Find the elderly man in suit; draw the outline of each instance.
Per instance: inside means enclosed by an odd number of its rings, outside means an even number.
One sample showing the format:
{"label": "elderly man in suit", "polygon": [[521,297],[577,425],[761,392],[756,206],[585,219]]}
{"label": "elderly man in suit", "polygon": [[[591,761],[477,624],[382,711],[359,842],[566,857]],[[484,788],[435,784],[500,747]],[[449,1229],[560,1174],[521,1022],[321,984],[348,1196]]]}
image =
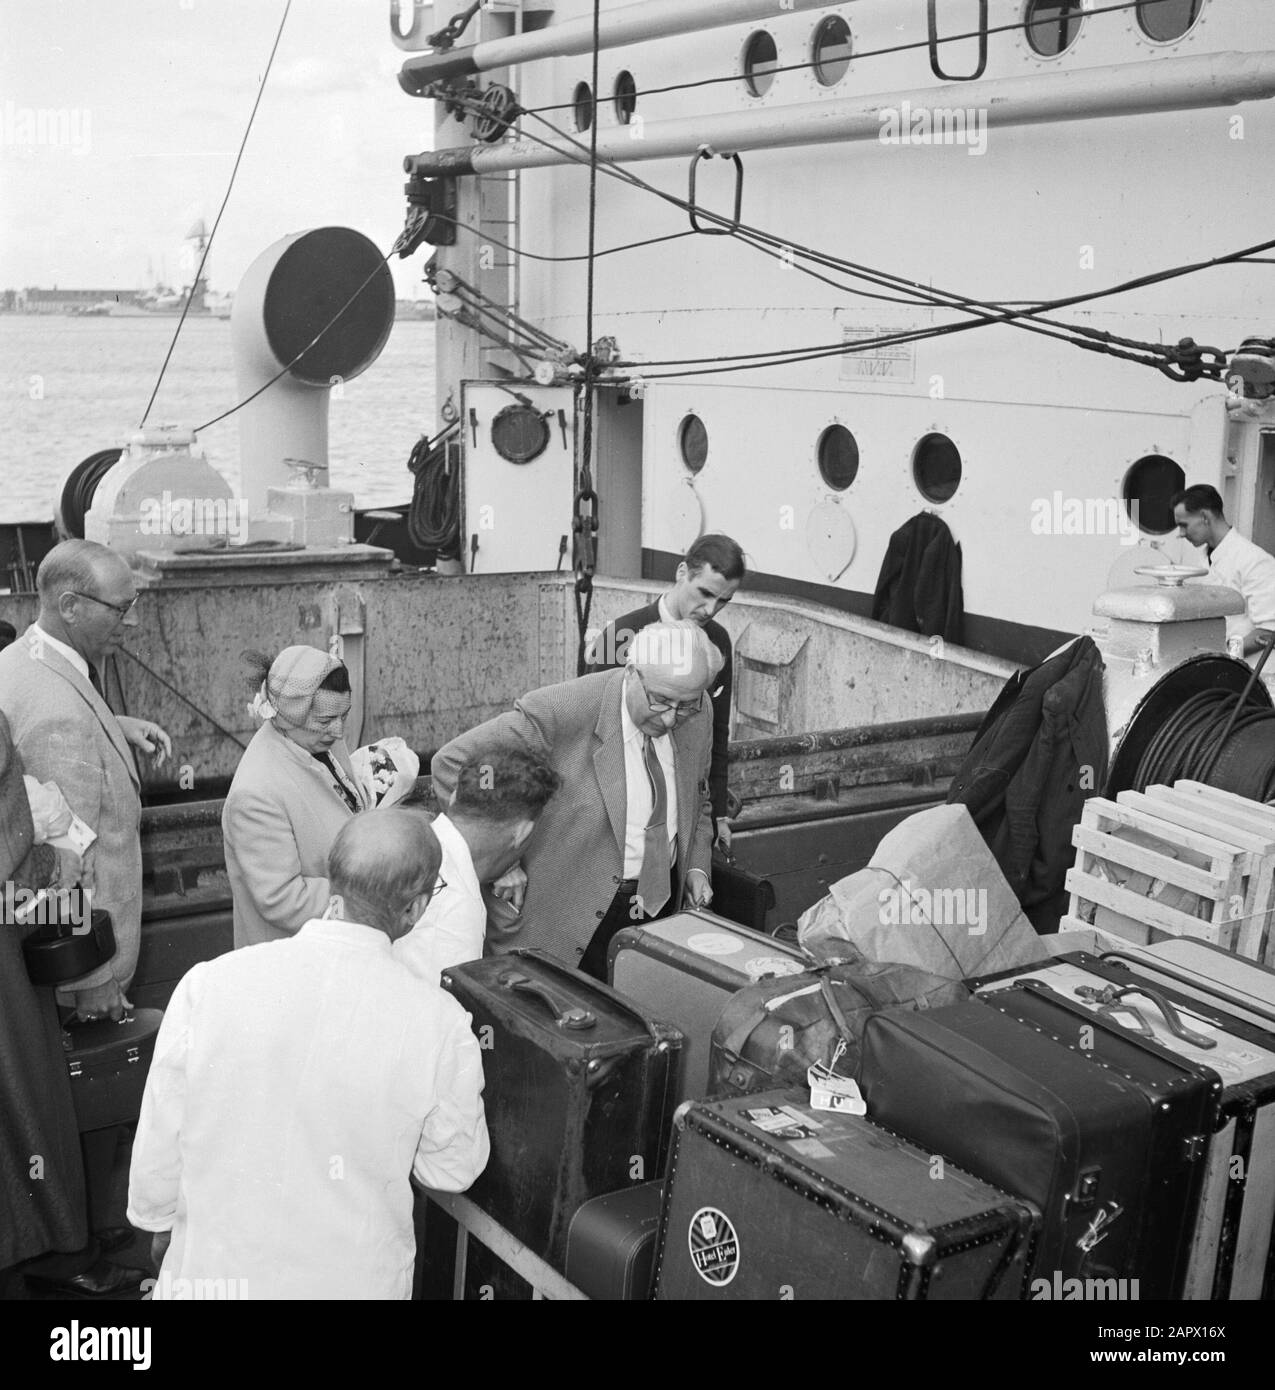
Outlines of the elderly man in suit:
{"label": "elderly man in suit", "polygon": [[455,788],[458,771],[496,739],[542,752],[561,780],[561,788],[540,817],[523,857],[522,927],[508,945],[540,947],[599,979],[605,979],[607,945],[621,927],[676,911],[682,899],[697,907],[709,904],[712,829],[707,780],[712,740],[712,711],[705,693],[720,671],[720,656],[697,624],[688,622],[648,626],[630,642],[625,669],[594,674],[526,694],[510,711],[451,741],[436,754],[431,767],[436,794],[445,805]]}
{"label": "elderly man in suit", "polygon": [[84,1017],[122,1017],[139,950],[142,889],[139,780],[133,749],[155,757],[157,766],[172,752],[169,737],[157,724],[139,718],[115,715],[103,699],[100,666],[137,623],[137,592],[127,562],[103,545],[75,539],[56,546],[42,561],[37,576],[40,605],[38,620],[15,642],[0,653],[0,708],[7,716],[26,771],[40,782],[52,781],[61,789],[71,809],[97,834],[94,906],[110,911],[118,949],[111,962],[67,986],[61,997]]}

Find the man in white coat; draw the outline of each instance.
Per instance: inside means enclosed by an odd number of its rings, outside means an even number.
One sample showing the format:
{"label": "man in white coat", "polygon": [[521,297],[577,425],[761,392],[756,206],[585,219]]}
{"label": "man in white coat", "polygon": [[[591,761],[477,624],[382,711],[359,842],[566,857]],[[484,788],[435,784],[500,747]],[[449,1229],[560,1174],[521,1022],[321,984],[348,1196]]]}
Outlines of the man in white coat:
{"label": "man in white coat", "polygon": [[415,1250],[409,1173],[427,1188],[462,1192],[482,1172],[488,1157],[481,1056],[468,1012],[440,988],[417,979],[392,959],[391,945],[419,919],[434,889],[442,854],[422,813],[395,808],[362,812],[341,829],[328,857],[331,897],[327,913],[288,938],[250,946],[193,967],[180,981],[164,1017],[145,1092],[131,1169],[128,1216],[135,1227],[156,1233],[152,1251],[160,1269],[155,1298],[405,1299],[410,1296]]}
{"label": "man in white coat", "polygon": [[445,810],[431,824],[442,849],[441,885],[412,931],[394,943],[394,956],[423,979],[437,985],[442,970],[483,957],[489,908],[482,891],[518,862],[541,813],[561,781],[542,753],[493,741],[489,746],[479,747],[460,771]]}

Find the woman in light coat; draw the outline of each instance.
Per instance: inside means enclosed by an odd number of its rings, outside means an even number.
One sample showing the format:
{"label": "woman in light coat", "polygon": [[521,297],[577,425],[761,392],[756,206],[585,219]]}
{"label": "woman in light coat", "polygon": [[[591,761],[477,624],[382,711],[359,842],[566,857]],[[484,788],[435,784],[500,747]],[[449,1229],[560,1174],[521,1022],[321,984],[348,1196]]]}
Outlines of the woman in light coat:
{"label": "woman in light coat", "polygon": [[350,817],[374,803],[352,768],[342,732],[352,701],[347,668],[338,660],[315,648],[298,646],[286,648],[273,662],[249,653],[262,678],[251,708],[262,725],[251,741],[237,769],[224,806],[222,824],[228,872],[233,894],[235,947],[279,939],[294,933],[308,920],[322,916],[330,897],[325,859],[338,832]]}

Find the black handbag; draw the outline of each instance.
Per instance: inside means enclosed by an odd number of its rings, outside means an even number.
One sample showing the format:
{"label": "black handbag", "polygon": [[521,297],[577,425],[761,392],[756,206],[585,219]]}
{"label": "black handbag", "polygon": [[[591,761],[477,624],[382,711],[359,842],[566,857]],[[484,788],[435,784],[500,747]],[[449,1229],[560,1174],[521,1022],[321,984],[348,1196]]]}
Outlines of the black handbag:
{"label": "black handbag", "polygon": [[[56,986],[81,978],[110,961],[116,953],[116,942],[110,913],[103,909],[92,909],[87,927],[76,923],[64,914],[55,921],[42,925],[22,942],[22,949],[27,976],[37,986]],[[59,912],[58,900],[51,895],[47,900],[53,913]]]}

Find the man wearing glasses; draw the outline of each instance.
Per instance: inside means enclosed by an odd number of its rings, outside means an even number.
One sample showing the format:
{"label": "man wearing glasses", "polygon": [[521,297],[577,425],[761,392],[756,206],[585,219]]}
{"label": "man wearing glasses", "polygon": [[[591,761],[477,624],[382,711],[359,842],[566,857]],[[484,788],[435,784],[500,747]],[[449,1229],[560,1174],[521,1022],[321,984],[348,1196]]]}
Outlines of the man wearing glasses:
{"label": "man wearing glasses", "polygon": [[[59,990],[57,998],[84,1019],[122,1018],[139,951],[142,887],[139,780],[133,750],[153,756],[157,767],[172,753],[168,735],[150,720],[114,715],[102,696],[102,665],[138,622],[134,581],[125,561],[103,545],[74,539],[56,546],[44,559],[36,576],[40,603],[38,620],[0,654],[0,710],[7,716],[25,772],[41,783],[54,782],[75,814],[97,835],[92,847],[93,906],[109,911],[118,948],[112,960]],[[140,1281],[141,1273],[96,1257],[97,1248],[109,1253],[132,1237],[127,1228],[102,1228],[111,1170],[122,1152],[126,1133],[114,1127],[85,1136],[86,1174],[89,1186],[89,1213],[98,1241],[39,1274],[47,1291],[78,1296],[110,1295]]]}
{"label": "man wearing glasses", "polygon": [[133,749],[150,756],[159,767],[172,752],[166,731],[151,721],[112,713],[103,696],[102,667],[107,657],[117,651],[138,622],[136,590],[128,564],[114,552],[95,542],[71,539],[50,550],[38,570],[39,616],[25,634],[0,654],[0,707],[7,716],[26,771],[40,782],[52,781],[62,790],[71,809],[97,834],[94,905],[110,912],[118,949],[112,961],[59,993],[83,1018],[122,1017],[140,943],[141,876],[139,779]]}
{"label": "man wearing glasses", "polygon": [[712,741],[712,709],[705,694],[720,673],[721,656],[696,622],[651,625],[633,636],[623,670],[601,672],[528,693],[509,711],[450,742],[436,754],[431,767],[436,795],[444,806],[454,790],[458,771],[495,739],[543,753],[561,780],[561,789],[546,807],[528,841],[521,868],[506,877],[510,896],[522,914],[522,929],[507,939],[510,947],[537,946],[599,979],[606,979],[606,946],[621,927],[711,902],[710,867],[712,828],[707,779]]}

